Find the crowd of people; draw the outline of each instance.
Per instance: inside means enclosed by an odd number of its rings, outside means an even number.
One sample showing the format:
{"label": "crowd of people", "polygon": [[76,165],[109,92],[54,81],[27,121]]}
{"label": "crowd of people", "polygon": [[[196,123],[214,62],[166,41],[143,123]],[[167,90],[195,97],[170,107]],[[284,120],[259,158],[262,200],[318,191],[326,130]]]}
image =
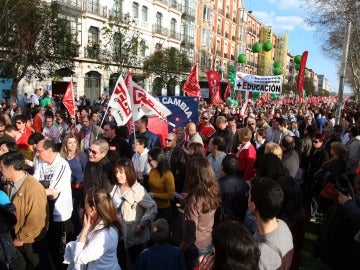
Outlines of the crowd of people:
{"label": "crowd of people", "polygon": [[148,116],[135,120],[135,131],[130,134],[126,126],[118,127],[103,97],[93,104],[78,103],[76,115],[69,115],[57,100],[51,99],[46,91],[41,96],[41,89],[37,89],[25,108],[15,103],[12,110],[4,109],[0,115],[0,169],[2,177],[0,195],[0,269],[181,269],[185,270],[260,269],[298,269],[302,263],[300,255],[308,222],[324,222],[315,247],[315,255],[334,269],[352,269],[360,252],[360,106],[349,100],[344,106],[339,124],[334,121],[335,105],[324,102],[316,105],[270,101],[260,104],[249,103],[247,112],[242,114],[227,104],[213,105],[203,101],[199,107],[199,122],[177,127],[164,138],[149,130]]}

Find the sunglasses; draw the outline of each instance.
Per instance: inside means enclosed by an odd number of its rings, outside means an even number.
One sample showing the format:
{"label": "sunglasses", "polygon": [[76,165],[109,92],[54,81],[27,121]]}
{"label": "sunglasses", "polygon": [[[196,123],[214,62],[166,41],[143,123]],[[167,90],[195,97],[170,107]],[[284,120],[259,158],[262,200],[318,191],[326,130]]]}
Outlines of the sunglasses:
{"label": "sunglasses", "polygon": [[313,140],[313,143],[319,143],[321,141],[315,140]]}
{"label": "sunglasses", "polygon": [[98,154],[99,153],[93,150],[89,149],[89,155],[90,153],[94,155]]}

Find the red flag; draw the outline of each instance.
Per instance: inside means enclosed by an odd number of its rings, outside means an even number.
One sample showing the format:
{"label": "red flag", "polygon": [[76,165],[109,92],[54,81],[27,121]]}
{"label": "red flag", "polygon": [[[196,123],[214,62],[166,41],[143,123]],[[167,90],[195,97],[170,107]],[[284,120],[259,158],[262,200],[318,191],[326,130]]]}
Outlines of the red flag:
{"label": "red flag", "polygon": [[222,102],[220,94],[220,79],[218,73],[215,71],[210,71],[206,72],[208,80],[209,90],[211,99],[211,103],[215,105],[217,104],[221,104]]}
{"label": "red flag", "polygon": [[130,89],[130,84],[132,80],[132,73],[130,72],[128,72],[124,80],[124,82],[128,90]]}
{"label": "red flag", "polygon": [[224,95],[224,100],[226,101],[230,95],[231,91],[231,86],[230,81],[228,81],[226,89]]}
{"label": "red flag", "polygon": [[200,96],[201,94],[200,87],[198,79],[198,73],[197,64],[195,64],[192,69],[183,87],[183,91],[189,96]]}
{"label": "red flag", "polygon": [[67,87],[67,89],[63,98],[62,102],[68,111],[71,116],[75,116],[75,106],[74,95],[73,82],[72,77]]}
{"label": "red flag", "polygon": [[303,89],[304,79],[306,64],[308,55],[308,51],[304,51],[302,55],[300,65],[297,82],[297,90],[299,93],[299,103],[301,100],[302,97],[303,99]]}

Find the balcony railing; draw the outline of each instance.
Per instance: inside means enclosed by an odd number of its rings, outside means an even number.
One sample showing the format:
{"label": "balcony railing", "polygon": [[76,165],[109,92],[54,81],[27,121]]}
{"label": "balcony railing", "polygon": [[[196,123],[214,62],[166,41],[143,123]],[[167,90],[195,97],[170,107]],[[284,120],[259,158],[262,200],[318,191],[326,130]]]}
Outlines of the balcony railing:
{"label": "balcony railing", "polygon": [[155,33],[166,36],[168,35],[168,29],[155,24],[154,24],[152,28],[152,31]]}
{"label": "balcony railing", "polygon": [[82,8],[82,1],[80,0],[57,0],[54,2],[57,2],[59,4],[71,7],[77,9],[81,10]]}
{"label": "balcony railing", "polygon": [[183,16],[186,15],[184,16],[188,16],[194,18],[195,18],[195,9],[184,6],[182,8]]}
{"label": "balcony railing", "polygon": [[93,46],[87,45],[89,46],[84,47],[84,57],[87,58],[94,59],[98,59],[100,58],[100,54],[101,50],[97,46]]}
{"label": "balcony railing", "polygon": [[178,40],[180,40],[180,35],[181,37],[180,33],[179,33],[175,31],[170,31],[169,36],[171,38]]}
{"label": "balcony railing", "polygon": [[175,9],[179,11],[183,11],[182,10],[181,4],[177,3],[178,2],[174,0],[170,0],[169,3],[170,7]]}
{"label": "balcony railing", "polygon": [[107,17],[107,7],[105,6],[99,5],[89,1],[87,1],[84,6],[84,11],[96,14],[103,17]]}

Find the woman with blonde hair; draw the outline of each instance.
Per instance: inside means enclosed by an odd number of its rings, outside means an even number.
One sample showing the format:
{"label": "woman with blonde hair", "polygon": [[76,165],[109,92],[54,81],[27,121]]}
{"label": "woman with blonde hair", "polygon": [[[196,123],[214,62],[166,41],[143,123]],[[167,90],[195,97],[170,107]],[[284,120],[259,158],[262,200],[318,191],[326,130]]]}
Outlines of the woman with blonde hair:
{"label": "woman with blonde hair", "polygon": [[184,210],[183,231],[182,241],[180,245],[180,249],[185,252],[185,256],[189,269],[194,269],[197,263],[199,255],[208,254],[212,252],[212,242],[211,235],[214,223],[214,217],[216,209],[220,206],[221,198],[219,185],[212,167],[207,159],[203,157],[194,157],[188,167],[186,172],[185,185],[188,193]]}
{"label": "woman with blonde hair", "polygon": [[265,145],[265,149],[264,153],[266,154],[267,153],[271,153],[275,155],[281,160],[282,158],[283,151],[281,147],[277,144],[273,142],[270,142]]}
{"label": "woman with blonde hair", "polygon": [[84,200],[84,175],[85,167],[87,163],[88,159],[86,154],[80,150],[78,141],[76,135],[67,135],[64,139],[61,146],[60,150],[60,154],[64,159],[68,161],[71,171],[71,183],[73,203],[72,221],[74,228],[75,236],[79,233],[81,229],[81,215],[80,210]]}
{"label": "woman with blonde hair", "polygon": [[67,245],[64,258],[66,263],[70,265],[68,269],[80,269],[84,267],[88,270],[107,269],[120,270],[117,257],[117,248],[119,236],[121,233],[121,224],[118,217],[110,194],[104,189],[96,187],[88,190],[85,199],[85,212],[82,230],[76,241],[69,242]]}

